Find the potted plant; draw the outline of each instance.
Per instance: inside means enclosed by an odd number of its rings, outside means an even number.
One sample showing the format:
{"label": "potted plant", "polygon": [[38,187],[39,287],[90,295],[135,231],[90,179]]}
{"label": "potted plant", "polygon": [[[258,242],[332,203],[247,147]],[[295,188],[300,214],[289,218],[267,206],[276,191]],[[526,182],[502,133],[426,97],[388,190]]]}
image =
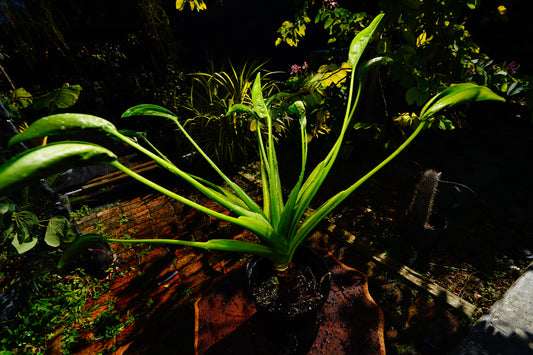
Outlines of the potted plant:
{"label": "potted plant", "polygon": [[[306,214],[309,205],[334,164],[357,107],[367,71],[378,64],[386,62],[389,58],[382,57],[369,60],[358,68],[358,63],[384,15],[380,14],[363,30],[357,34],[350,46],[348,59],[351,69],[347,105],[341,131],[329,153],[314,169],[310,174],[306,174],[307,156],[306,119],[304,103],[297,101],[290,107],[291,111],[299,117],[301,140],[301,167],[298,180],[288,196],[283,195],[274,141],[272,119],[262,94],[260,74],[255,79],[252,89],[252,107],[237,104],[230,108],[229,114],[239,111],[249,113],[257,122],[257,135],[261,168],[263,203],[262,208],[236,184],[221,171],[188,134],[174,113],[162,107],[153,105],[141,105],[130,108],[121,116],[125,118],[135,116],[159,116],[172,120],[229,187],[225,188],[185,172],[175,165],[152,145],[149,150],[105,119],[85,114],[60,114],[48,116],[35,121],[28,129],[10,140],[10,145],[38,137],[92,130],[100,131],[130,145],[146,155],[163,167],[230,211],[228,215],[212,210],[151,181],[122,165],[112,151],[92,143],[69,141],[53,143],[21,153],[0,167],[0,193],[34,178],[38,178],[70,168],[94,164],[109,164],[155,190],[209,215],[248,229],[257,236],[258,242],[236,240],[214,239],[203,242],[169,239],[107,239],[108,242],[133,243],[161,243],[252,254],[268,260],[272,265],[281,286],[287,286],[280,292],[290,299],[298,296],[298,292],[289,288],[294,277],[292,264],[300,245],[321,220],[362,184],[400,153],[435,118],[437,113],[446,108],[467,101],[504,100],[485,87],[467,83],[451,86],[431,99],[423,108],[418,119],[418,125],[411,135],[398,149],[352,185],[336,194],[311,213]],[[322,274],[314,277],[319,282],[326,279]],[[260,129],[266,126],[266,136]],[[84,243],[82,238],[76,243]]]}

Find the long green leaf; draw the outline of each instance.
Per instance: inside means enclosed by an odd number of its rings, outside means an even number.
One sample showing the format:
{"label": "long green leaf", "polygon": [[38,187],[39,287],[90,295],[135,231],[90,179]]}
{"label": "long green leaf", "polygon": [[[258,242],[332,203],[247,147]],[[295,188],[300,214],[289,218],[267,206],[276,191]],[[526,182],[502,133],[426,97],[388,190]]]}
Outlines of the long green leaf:
{"label": "long green leaf", "polygon": [[348,62],[354,70],[355,69],[360,58],[366,47],[370,41],[380,22],[384,15],[385,14],[380,14],[374,18],[370,25],[369,25],[355,36],[351,43],[349,50]]}
{"label": "long green leaf", "polygon": [[[123,118],[137,116],[157,116],[170,119],[177,125],[185,136],[211,166],[219,175],[224,180],[247,207],[254,213],[264,214],[261,209],[243,190],[221,171],[218,167],[205,153],[183,127],[178,120],[177,116],[170,111],[158,105],[137,105],[127,110],[122,116]],[[209,197],[216,198],[212,195],[217,193],[212,190],[207,188],[191,175],[186,173],[179,169],[175,165],[167,163],[160,164],[173,173],[176,174],[191,184],[201,192],[205,194]],[[159,157],[152,154],[136,144],[126,141],[128,143],[140,150],[157,161],[161,163]],[[228,208],[233,209],[232,205],[223,205]]]}
{"label": "long green leaf", "polygon": [[346,198],[352,193],[361,185],[386,165],[410,144],[418,134],[422,131],[426,124],[426,122],[421,122],[417,128],[406,141],[391,154],[374,168],[353,184],[351,186],[337,194],[324,203],[309,216],[306,219],[299,227],[294,239],[291,242],[291,254],[294,253],[295,249],[316,226],[328,214]]}
{"label": "long green leaf", "polygon": [[270,203],[269,202],[270,210],[270,219],[273,226],[278,226],[280,221],[283,208],[283,200],[281,184],[279,173],[276,153],[274,143],[272,127],[272,120],[262,94],[262,89],[260,73],[258,73],[254,81],[252,88],[252,100],[255,111],[261,118],[266,118],[267,122],[267,136],[266,155],[265,159],[267,163],[265,167],[266,175],[268,178],[268,184]]}
{"label": "long green leaf", "polygon": [[490,100],[504,102],[505,99],[496,94],[488,88],[483,86],[479,86],[471,83],[464,83],[460,84],[454,84],[432,98],[423,108],[420,114],[420,120],[425,120],[433,116],[438,112],[446,108],[466,102]]}
{"label": "long green leaf", "polygon": [[96,116],[81,114],[64,113],[62,114],[57,114],[44,117],[32,123],[26,130],[10,139],[9,146],[18,143],[32,139],[55,135],[78,133],[85,130],[98,130],[113,134],[113,133],[117,131],[115,126],[107,120]]}
{"label": "long green leaf", "polygon": [[301,150],[301,166],[299,178],[292,190],[283,209],[280,226],[279,228],[280,234],[285,235],[290,240],[292,237],[291,227],[299,222],[300,216],[298,216],[297,211],[296,204],[298,200],[298,196],[305,177],[305,172],[307,160],[307,135],[306,122],[307,124],[305,106],[302,101],[297,101],[289,108],[291,111],[296,113],[299,119],[300,126]]}
{"label": "long green leaf", "polygon": [[[370,25],[356,35],[350,46],[348,62],[353,68],[351,76],[348,103],[342,129],[334,145],[327,156],[311,173],[303,185],[299,195],[295,220],[299,220],[305,211],[311,200],[315,195],[331,169],[341,147],[344,137],[359,101],[362,85],[360,80],[357,81],[357,92],[355,100],[352,102],[355,80],[356,76],[355,71],[357,64],[378,26],[384,14],[380,14],[374,18]],[[362,71],[361,77],[371,66],[379,63],[379,60],[375,63],[370,63]],[[297,225],[293,224],[292,228],[294,231]]]}
{"label": "long green leaf", "polygon": [[237,112],[243,112],[249,114],[253,117],[257,117],[257,113],[251,108],[246,105],[242,104],[235,104],[231,106],[227,113],[227,115],[230,115]]}
{"label": "long green leaf", "polygon": [[161,193],[166,195],[186,205],[223,221],[226,221],[250,230],[263,242],[270,245],[279,245],[285,243],[262,214],[257,213],[232,205],[230,200],[226,199],[221,193],[211,194],[211,198],[224,206],[231,205],[231,210],[240,215],[238,218],[233,217],[206,207],[165,188],[142,176],[129,169],[115,160],[111,165],[142,183]]}
{"label": "long green leaf", "polygon": [[24,152],[11,159],[0,167],[0,192],[4,191],[53,174],[62,172],[70,168],[90,165],[111,163],[117,159],[116,155],[105,148],[94,144],[83,142],[59,142],[40,147],[34,148]]}
{"label": "long green leaf", "polygon": [[137,116],[156,116],[166,118],[171,120],[177,123],[177,117],[174,113],[167,109],[163,107],[157,105],[147,104],[137,105],[132,107],[128,109],[123,113],[121,117],[125,118]]}
{"label": "long green leaf", "polygon": [[173,239],[120,239],[108,238],[107,242],[130,243],[144,243],[165,244],[185,246],[195,247],[207,250],[215,250],[244,253],[248,253],[264,257],[270,260],[275,264],[282,265],[285,261],[285,255],[279,250],[274,249],[267,246],[252,242],[228,239],[212,239],[205,242],[198,242]]}

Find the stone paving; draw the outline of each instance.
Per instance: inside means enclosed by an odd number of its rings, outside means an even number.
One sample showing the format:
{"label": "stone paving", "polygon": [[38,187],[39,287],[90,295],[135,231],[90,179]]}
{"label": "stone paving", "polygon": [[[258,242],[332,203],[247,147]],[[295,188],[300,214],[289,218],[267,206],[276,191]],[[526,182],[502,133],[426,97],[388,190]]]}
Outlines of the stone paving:
{"label": "stone paving", "polygon": [[511,355],[526,354],[533,354],[533,262],[528,268],[507,291],[502,299],[495,303],[488,313],[481,317],[471,332],[463,341],[450,355],[507,354]]}

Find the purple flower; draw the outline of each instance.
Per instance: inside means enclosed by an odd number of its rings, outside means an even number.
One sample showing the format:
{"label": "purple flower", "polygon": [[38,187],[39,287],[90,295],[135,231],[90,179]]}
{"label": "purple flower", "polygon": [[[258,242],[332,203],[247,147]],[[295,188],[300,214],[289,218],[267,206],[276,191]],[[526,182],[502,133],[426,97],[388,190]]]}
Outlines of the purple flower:
{"label": "purple flower", "polygon": [[517,62],[513,61],[509,63],[506,68],[508,71],[509,69],[511,74],[515,74],[519,68],[520,66]]}

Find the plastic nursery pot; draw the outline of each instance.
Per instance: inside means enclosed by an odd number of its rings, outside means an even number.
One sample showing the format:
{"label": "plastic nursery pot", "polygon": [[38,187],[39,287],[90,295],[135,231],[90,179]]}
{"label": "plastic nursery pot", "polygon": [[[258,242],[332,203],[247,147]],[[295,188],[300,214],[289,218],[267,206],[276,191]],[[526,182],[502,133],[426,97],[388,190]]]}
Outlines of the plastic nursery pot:
{"label": "plastic nursery pot", "polygon": [[431,249],[442,236],[448,225],[447,220],[442,216],[433,212],[428,218],[426,225],[417,225],[411,221],[407,221],[407,226],[404,231],[404,235],[409,239],[415,248],[421,251],[427,251]]}
{"label": "plastic nursery pot", "polygon": [[304,246],[300,246],[294,255],[292,267],[293,275],[289,287],[295,287],[298,291],[280,289],[280,282],[271,262],[260,257],[252,256],[248,261],[246,267],[248,286],[249,291],[255,303],[258,317],[265,332],[280,348],[284,353],[299,354],[305,354],[313,344],[318,331],[317,316],[328,296],[331,286],[331,274],[325,261],[311,248]]}

